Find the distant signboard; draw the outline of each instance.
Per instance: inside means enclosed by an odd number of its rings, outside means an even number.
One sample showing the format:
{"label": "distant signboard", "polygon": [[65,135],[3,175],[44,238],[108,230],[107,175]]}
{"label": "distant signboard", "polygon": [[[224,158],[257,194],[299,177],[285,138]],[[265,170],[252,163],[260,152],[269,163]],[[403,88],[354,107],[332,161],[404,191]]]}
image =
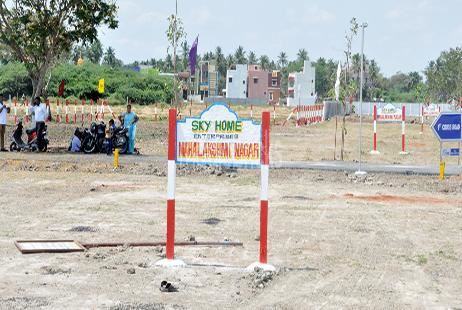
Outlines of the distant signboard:
{"label": "distant signboard", "polygon": [[402,121],[402,109],[396,107],[392,104],[388,104],[381,108],[377,109],[377,121],[382,122],[398,122]]}
{"label": "distant signboard", "polygon": [[460,149],[458,148],[444,148],[443,150],[442,148],[441,155],[443,157],[459,157],[460,155]]}
{"label": "distant signboard", "polygon": [[216,165],[238,167],[260,167],[261,163],[261,153],[262,145],[261,124],[249,119],[240,119],[236,113],[223,103],[215,103],[201,113],[200,117],[187,117],[183,120],[177,120],[177,131],[176,162],[180,164],[193,164]]}
{"label": "distant signboard", "polygon": [[426,117],[435,117],[439,115],[440,113],[440,108],[436,105],[434,104],[430,104],[430,105],[423,108],[423,116]]}

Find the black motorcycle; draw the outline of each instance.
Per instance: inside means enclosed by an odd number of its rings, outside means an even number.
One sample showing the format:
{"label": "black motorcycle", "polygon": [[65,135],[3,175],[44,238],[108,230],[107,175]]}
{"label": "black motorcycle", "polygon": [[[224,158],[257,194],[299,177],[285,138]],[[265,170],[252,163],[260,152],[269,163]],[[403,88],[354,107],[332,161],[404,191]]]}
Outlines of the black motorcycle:
{"label": "black motorcycle", "polygon": [[128,150],[128,129],[123,127],[117,127],[114,131],[112,138],[112,143],[114,150],[115,148],[119,149],[119,153],[122,154],[126,154]]}
{"label": "black motorcycle", "polygon": [[98,124],[93,122],[91,126],[87,135],[83,138],[81,146],[82,151],[87,154],[99,152],[103,152],[103,147],[105,136],[106,125],[102,122]]}
{"label": "black motorcycle", "polygon": [[[106,152],[106,145],[104,144],[105,138],[106,125],[103,122],[99,124],[92,123],[90,129],[86,131],[82,140],[82,151],[87,154],[99,152]],[[113,148],[118,148],[120,154],[125,154],[128,150],[128,129],[121,127],[114,129],[112,137],[112,142]]]}

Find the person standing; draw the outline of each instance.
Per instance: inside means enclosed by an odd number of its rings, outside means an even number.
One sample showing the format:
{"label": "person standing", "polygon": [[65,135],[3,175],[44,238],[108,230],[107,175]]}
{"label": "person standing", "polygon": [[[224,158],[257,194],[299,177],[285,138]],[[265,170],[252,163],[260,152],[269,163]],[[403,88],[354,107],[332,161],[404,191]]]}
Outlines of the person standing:
{"label": "person standing", "polygon": [[4,101],[3,95],[1,93],[0,95],[0,151],[2,152],[6,152],[5,145],[5,138],[7,119],[7,113],[10,113],[9,109],[3,101]]}
{"label": "person standing", "polygon": [[124,127],[128,129],[128,154],[133,154],[135,149],[136,124],[137,123],[139,119],[137,115],[133,112],[132,113],[132,108],[131,104],[127,104],[127,112],[123,113],[119,118],[119,119],[122,123]]}
{"label": "person standing", "polygon": [[31,109],[31,113],[34,113],[35,117],[36,126],[37,140],[38,149],[41,150],[43,145],[43,133],[45,129],[45,123],[48,117],[48,109],[45,103],[42,103],[40,97],[36,97],[34,100],[34,104],[32,108]]}

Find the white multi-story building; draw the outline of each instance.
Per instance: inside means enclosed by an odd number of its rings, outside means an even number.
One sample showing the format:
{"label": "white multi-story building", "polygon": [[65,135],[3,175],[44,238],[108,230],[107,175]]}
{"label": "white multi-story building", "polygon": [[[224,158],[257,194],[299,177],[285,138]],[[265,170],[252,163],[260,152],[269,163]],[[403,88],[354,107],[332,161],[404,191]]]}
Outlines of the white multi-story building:
{"label": "white multi-story building", "polygon": [[247,98],[247,84],[248,72],[247,65],[243,64],[236,64],[234,69],[227,70],[226,89],[226,98],[243,99]]}
{"label": "white multi-story building", "polygon": [[289,74],[287,104],[289,106],[306,105],[310,105],[315,104],[316,100],[315,84],[315,80],[316,74],[314,66],[312,66],[310,61],[305,61],[304,64],[303,72],[291,73]]}

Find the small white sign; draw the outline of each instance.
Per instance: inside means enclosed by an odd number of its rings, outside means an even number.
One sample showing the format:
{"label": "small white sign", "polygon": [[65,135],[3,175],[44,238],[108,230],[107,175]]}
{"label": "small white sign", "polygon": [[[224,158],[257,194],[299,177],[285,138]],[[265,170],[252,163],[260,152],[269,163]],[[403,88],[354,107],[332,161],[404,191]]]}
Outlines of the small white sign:
{"label": "small white sign", "polygon": [[398,108],[397,108],[392,104],[388,104],[381,108],[377,109],[377,121],[382,122],[398,122],[402,121],[402,109]]}
{"label": "small white sign", "polygon": [[438,106],[434,104],[430,104],[429,106],[425,107],[424,106],[423,112],[423,116],[426,117],[435,117],[439,115],[440,114],[440,110]]}
{"label": "small white sign", "polygon": [[236,113],[223,103],[215,103],[201,113],[200,117],[187,117],[183,120],[177,120],[177,131],[176,162],[179,164],[191,164],[214,165],[237,167],[260,167],[261,163],[261,124],[249,119],[240,119]]}

